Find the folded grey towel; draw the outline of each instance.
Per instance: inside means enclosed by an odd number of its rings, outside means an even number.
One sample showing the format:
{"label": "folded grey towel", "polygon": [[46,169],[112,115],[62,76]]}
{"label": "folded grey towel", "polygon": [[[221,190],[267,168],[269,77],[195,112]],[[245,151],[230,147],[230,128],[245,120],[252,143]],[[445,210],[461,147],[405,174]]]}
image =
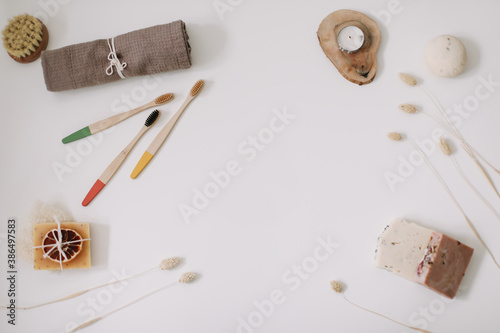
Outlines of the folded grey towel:
{"label": "folded grey towel", "polygon": [[[184,21],[179,20],[168,24],[160,25],[134,31],[115,37],[114,42],[116,53],[119,61],[127,64],[121,73],[126,77],[130,77],[147,75],[187,68],[191,67],[190,47]],[[110,76],[105,72],[110,65],[109,56],[111,39],[101,39],[94,41],[67,46],[59,49],[43,51],[41,57],[44,76],[46,86],[48,91],[61,91],[97,85],[121,79],[116,67],[112,66],[113,72]]]}

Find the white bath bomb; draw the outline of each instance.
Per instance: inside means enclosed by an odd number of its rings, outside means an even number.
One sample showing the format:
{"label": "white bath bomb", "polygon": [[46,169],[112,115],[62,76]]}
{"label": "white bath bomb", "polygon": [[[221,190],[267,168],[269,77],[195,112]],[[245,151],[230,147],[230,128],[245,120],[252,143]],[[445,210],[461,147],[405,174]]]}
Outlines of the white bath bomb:
{"label": "white bath bomb", "polygon": [[464,70],[467,60],[467,56],[465,48],[461,41],[458,38],[451,35],[441,35],[429,41],[425,49],[425,60],[428,67],[434,74],[444,77],[453,77],[459,74]]}

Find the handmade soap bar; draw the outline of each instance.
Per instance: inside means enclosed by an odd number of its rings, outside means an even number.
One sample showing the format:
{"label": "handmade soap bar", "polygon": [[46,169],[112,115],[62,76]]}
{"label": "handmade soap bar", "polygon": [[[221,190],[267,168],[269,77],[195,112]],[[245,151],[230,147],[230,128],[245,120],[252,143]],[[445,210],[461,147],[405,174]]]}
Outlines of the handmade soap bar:
{"label": "handmade soap bar", "polygon": [[385,229],[379,238],[375,259],[376,266],[393,272],[405,278],[419,283],[437,292],[450,298],[454,298],[461,282],[473,253],[473,249],[452,238],[438,232],[398,219]]}
{"label": "handmade soap bar", "polygon": [[461,282],[473,253],[473,249],[446,235],[434,231],[430,241],[424,258],[418,268],[416,281],[428,287],[433,290],[450,298],[454,298]]}
{"label": "handmade soap bar", "polygon": [[[49,252],[52,247],[46,245],[51,245],[55,243],[55,239],[59,238],[57,223],[39,223],[34,225],[33,233],[34,239],[34,268],[38,270],[60,270],[62,265],[62,269],[72,269],[91,268],[90,247],[90,228],[89,223],[81,223],[67,222],[61,224],[61,238],[62,244],[61,248],[63,253],[59,256],[59,252],[55,248],[47,257],[43,257],[45,253]],[[43,245],[47,246],[44,248],[39,248]]]}
{"label": "handmade soap bar", "polygon": [[467,55],[465,47],[457,37],[450,35],[441,35],[429,41],[425,49],[425,60],[429,69],[436,75],[444,77],[454,77],[463,72],[465,68],[467,60]]}

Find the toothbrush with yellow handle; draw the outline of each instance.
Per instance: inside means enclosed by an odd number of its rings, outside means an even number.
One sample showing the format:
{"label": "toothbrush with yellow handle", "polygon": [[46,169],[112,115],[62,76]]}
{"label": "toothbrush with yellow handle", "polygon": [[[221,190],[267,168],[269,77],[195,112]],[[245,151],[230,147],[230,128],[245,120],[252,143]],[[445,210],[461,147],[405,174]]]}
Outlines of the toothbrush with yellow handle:
{"label": "toothbrush with yellow handle", "polygon": [[148,117],[145,122],[138,134],[134,138],[120,153],[109,165],[94,184],[86,196],[82,203],[83,206],[87,206],[97,195],[104,187],[109,181],[119,168],[122,164],[132,149],[145,132],[154,124],[157,119],[159,115],[159,110],[154,110]]}
{"label": "toothbrush with yellow handle", "polygon": [[151,160],[160,147],[166,139],[170,133],[177,122],[179,118],[187,106],[199,93],[202,89],[204,82],[203,80],[198,80],[194,85],[186,99],[180,108],[162,129],[147,149],[139,161],[131,174],[131,178],[134,179],[140,174],[145,167]]}

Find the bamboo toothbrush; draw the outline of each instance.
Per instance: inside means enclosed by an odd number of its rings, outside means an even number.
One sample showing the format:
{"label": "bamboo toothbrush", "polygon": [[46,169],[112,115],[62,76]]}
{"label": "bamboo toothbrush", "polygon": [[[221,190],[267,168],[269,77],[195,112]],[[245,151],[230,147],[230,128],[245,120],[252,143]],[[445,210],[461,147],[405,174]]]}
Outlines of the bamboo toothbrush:
{"label": "bamboo toothbrush", "polygon": [[141,172],[150,161],[163,143],[166,139],[178,120],[181,115],[189,103],[198,95],[202,88],[204,84],[204,80],[198,80],[194,85],[186,99],[177,112],[168,122],[162,129],[147,149],[139,161],[131,174],[131,178],[135,179]]}
{"label": "bamboo toothbrush", "polygon": [[159,115],[159,110],[154,110],[148,117],[145,122],[138,134],[134,138],[123,150],[111,163],[100,176],[86,196],[82,203],[83,206],[87,206],[96,196],[108,182],[116,172],[128,155],[129,153],[141,137],[154,123]]}
{"label": "bamboo toothbrush", "polygon": [[149,108],[165,104],[169,102],[174,99],[174,95],[171,93],[161,95],[154,100],[144,105],[126,112],[121,113],[102,120],[92,124],[73,133],[61,140],[64,144],[78,140],[96,133],[106,129],[132,116]]}

